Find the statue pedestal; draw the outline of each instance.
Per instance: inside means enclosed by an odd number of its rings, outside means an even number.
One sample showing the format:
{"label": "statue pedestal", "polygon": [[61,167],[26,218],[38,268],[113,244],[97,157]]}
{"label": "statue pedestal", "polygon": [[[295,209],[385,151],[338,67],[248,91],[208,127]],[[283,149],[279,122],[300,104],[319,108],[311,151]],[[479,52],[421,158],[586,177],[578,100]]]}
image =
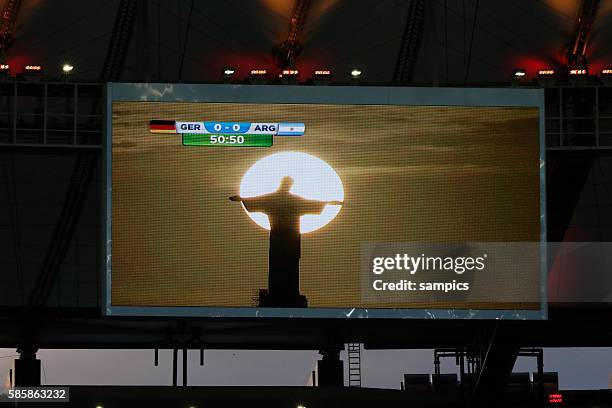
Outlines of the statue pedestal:
{"label": "statue pedestal", "polygon": [[299,294],[296,296],[285,296],[273,294],[269,293],[267,289],[260,289],[259,294],[259,300],[258,307],[276,307],[299,308],[304,308],[308,307],[307,298],[303,295]]}

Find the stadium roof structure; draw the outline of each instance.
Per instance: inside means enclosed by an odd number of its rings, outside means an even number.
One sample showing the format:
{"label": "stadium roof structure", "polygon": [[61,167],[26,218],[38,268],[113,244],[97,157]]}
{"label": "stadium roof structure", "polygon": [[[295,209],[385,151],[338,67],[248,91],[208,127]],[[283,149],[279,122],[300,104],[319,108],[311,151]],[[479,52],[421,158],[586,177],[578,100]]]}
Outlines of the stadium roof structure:
{"label": "stadium roof structure", "polygon": [[[179,1],[158,0],[151,2],[137,2],[138,13],[121,81],[218,82],[224,67],[235,67],[235,78],[246,78],[251,68],[279,69],[279,55],[290,49],[290,60],[280,58],[280,63],[294,65],[306,80],[315,69],[331,69],[336,81],[349,81],[352,68],[359,68],[363,73],[363,82],[390,83],[397,81],[396,65],[405,42],[419,42],[412,61],[408,82],[419,84],[456,84],[501,82],[508,81],[514,68],[525,68],[529,80],[542,68],[561,68],[568,65],[567,51],[585,45],[580,40],[580,31],[587,37],[588,69],[595,74],[612,63],[612,44],[605,39],[612,38],[612,1],[535,0],[527,3],[516,0],[439,0],[423,1],[385,0],[323,0],[297,1],[273,0]],[[61,76],[63,63],[68,62],[76,68],[71,74],[75,80],[86,81],[100,78],[106,51],[121,0],[66,1],[56,2],[39,0],[23,3],[11,32],[12,45],[4,55],[14,72],[27,64],[42,64],[48,76]],[[586,30],[580,27],[587,5],[594,13]],[[12,0],[1,0],[0,9],[4,9]],[[421,23],[422,31],[413,29]]]}

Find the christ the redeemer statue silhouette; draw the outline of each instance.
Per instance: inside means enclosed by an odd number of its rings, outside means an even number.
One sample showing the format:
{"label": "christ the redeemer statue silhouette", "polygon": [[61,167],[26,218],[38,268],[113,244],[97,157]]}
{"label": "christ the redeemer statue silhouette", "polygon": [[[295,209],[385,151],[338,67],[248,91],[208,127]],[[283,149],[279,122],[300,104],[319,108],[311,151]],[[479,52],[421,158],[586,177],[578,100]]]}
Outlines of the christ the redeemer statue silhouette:
{"label": "christ the redeemer statue silhouette", "polygon": [[250,198],[243,198],[237,195],[230,197],[231,201],[242,202],[248,212],[262,212],[268,216],[270,224],[269,243],[269,267],[268,294],[260,295],[259,306],[270,307],[307,307],[307,300],[299,291],[299,264],[301,251],[300,216],[307,214],[320,214],[327,204],[342,205],[340,201],[328,201],[308,200],[289,192],[294,182],[291,177],[283,177],[280,186],[275,192]]}

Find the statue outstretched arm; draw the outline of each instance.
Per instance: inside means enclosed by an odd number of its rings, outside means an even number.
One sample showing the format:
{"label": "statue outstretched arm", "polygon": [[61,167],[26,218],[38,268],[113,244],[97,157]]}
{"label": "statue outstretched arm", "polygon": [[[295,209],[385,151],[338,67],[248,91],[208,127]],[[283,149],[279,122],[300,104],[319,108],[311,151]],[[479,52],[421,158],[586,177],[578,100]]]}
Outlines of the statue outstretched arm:
{"label": "statue outstretched arm", "polygon": [[264,212],[275,204],[270,198],[270,195],[264,195],[253,197],[242,197],[239,195],[229,196],[229,201],[241,202],[249,212]]}
{"label": "statue outstretched arm", "polygon": [[331,201],[309,200],[304,200],[301,204],[300,208],[300,212],[302,215],[309,214],[320,214],[324,209],[327,204],[333,205],[341,205],[344,203],[340,201]]}

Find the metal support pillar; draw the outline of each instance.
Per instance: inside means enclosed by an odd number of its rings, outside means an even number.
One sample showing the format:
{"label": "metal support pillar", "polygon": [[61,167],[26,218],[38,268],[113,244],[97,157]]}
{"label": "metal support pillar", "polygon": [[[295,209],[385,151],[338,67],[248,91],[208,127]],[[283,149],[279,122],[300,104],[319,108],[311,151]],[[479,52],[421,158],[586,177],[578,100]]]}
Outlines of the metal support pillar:
{"label": "metal support pillar", "polygon": [[25,346],[21,346],[16,350],[20,355],[19,359],[14,360],[14,366],[15,370],[14,377],[14,383],[16,387],[22,387],[41,386],[41,360],[36,358],[37,349],[30,345]]}
{"label": "metal support pillar", "polygon": [[0,62],[4,62],[4,57],[7,50],[11,47],[13,38],[13,31],[18,17],[22,2],[22,0],[7,0],[0,16]]}
{"label": "metal support pillar", "polygon": [[173,348],[173,356],[172,365],[173,363],[172,372],[172,384],[173,386],[177,386],[177,366],[178,350],[177,348]]}
{"label": "metal support pillar", "polygon": [[401,41],[400,47],[397,58],[393,76],[393,82],[398,83],[408,83],[412,81],[417,58],[419,53],[424,28],[425,0],[411,0],[408,7],[408,12]]}
{"label": "metal support pillar", "polygon": [[537,371],[533,378],[533,382],[535,386],[535,391],[539,398],[543,397],[543,384],[544,368],[543,349],[527,348],[519,350],[518,356],[525,357],[536,357],[537,361]]}
{"label": "metal support pillar", "polygon": [[187,386],[188,366],[187,351],[189,351],[185,348],[183,348],[182,353],[182,371],[183,375],[182,376],[182,384],[184,387]]}
{"label": "metal support pillar", "polygon": [[586,68],[588,63],[587,58],[588,47],[599,6],[600,0],[582,0],[580,6],[579,13],[575,27],[572,40],[566,50],[566,63],[569,68]]}
{"label": "metal support pillar", "polygon": [[299,54],[301,50],[301,44],[300,39],[312,1],[313,0],[296,0],[292,15],[289,22],[289,26],[287,38],[278,48],[275,52],[279,68],[294,67],[296,58]]}
{"label": "metal support pillar", "polygon": [[328,347],[319,351],[323,358],[317,362],[318,380],[318,385],[326,387],[341,387],[344,385],[343,368],[343,363],[340,356],[341,347]]}
{"label": "metal support pillar", "polygon": [[519,351],[519,345],[515,342],[515,334],[503,331],[497,324],[492,330],[488,330],[482,333],[477,340],[477,345],[476,349],[479,356],[480,366],[475,377],[473,392],[472,394],[474,406],[483,407],[488,407],[495,406],[501,395],[505,392],[507,381],[511,373],[517,358]]}

